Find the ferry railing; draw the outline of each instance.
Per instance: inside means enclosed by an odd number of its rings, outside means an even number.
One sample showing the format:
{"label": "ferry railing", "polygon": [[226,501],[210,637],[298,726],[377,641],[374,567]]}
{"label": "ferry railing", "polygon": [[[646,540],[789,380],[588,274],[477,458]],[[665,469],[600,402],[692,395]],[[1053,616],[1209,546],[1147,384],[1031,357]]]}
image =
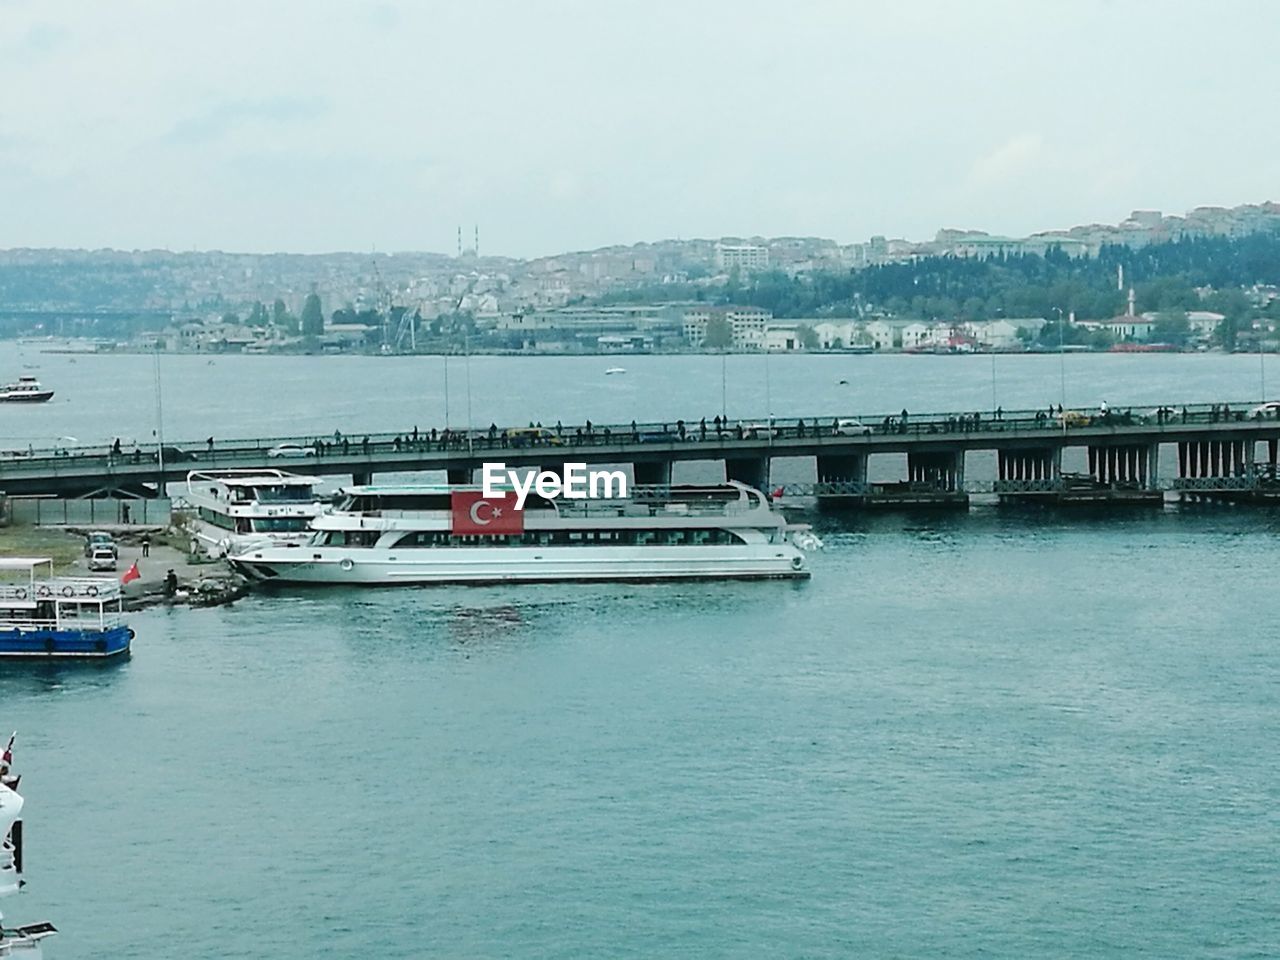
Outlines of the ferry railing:
{"label": "ferry railing", "polygon": [[75,601],[79,603],[103,603],[118,600],[122,595],[121,586],[116,579],[82,577],[56,577],[52,579],[0,583],[0,601],[21,601],[46,600]]}

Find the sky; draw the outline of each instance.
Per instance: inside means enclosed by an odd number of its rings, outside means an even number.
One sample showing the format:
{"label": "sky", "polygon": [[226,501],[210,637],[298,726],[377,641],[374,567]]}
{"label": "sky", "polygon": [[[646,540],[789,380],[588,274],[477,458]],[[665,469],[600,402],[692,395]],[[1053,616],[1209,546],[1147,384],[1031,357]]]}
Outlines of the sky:
{"label": "sky", "polygon": [[803,235],[856,243],[876,234],[926,240],[944,226],[1012,235],[1088,222],[1117,222],[1138,207],[1181,213],[1194,206],[1280,200],[1280,124],[1274,121],[1280,62],[1268,49],[1280,29],[1280,5],[1269,0],[869,2],[714,0],[417,0],[220,0],[216,4],[149,0],[0,0],[0,247],[164,248],[267,252],[455,250],[459,224],[468,244],[479,225],[481,253],[526,257],[667,238]]}

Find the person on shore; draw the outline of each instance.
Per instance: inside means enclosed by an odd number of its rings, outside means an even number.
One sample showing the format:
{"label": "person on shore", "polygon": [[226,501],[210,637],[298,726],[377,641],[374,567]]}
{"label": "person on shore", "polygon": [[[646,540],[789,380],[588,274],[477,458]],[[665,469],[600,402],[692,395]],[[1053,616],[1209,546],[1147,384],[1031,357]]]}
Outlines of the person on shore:
{"label": "person on shore", "polygon": [[167,571],[164,583],[164,593],[166,597],[173,598],[176,594],[178,581],[174,570],[171,568]]}
{"label": "person on shore", "polygon": [[143,533],[141,540],[141,554],[144,559],[150,556],[150,549],[151,543],[149,534]]}
{"label": "person on shore", "polygon": [[130,507],[128,503],[122,503],[121,510],[122,523],[127,525],[131,523],[130,512]]}

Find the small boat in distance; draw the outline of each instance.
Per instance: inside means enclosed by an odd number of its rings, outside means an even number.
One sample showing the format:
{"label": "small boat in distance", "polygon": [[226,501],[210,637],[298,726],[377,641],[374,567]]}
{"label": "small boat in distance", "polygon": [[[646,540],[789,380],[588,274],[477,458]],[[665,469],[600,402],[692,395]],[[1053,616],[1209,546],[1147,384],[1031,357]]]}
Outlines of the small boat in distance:
{"label": "small boat in distance", "polygon": [[128,653],[134,633],[123,621],[123,598],[120,581],[112,577],[54,577],[51,558],[20,558],[0,558],[0,618],[0,658],[50,659],[79,658],[101,659]]}
{"label": "small boat in distance", "polygon": [[624,374],[627,372],[625,368],[618,366],[609,367],[605,372],[606,375],[611,375]]}
{"label": "small boat in distance", "polygon": [[[15,734],[8,738],[7,745],[0,749],[0,897],[17,893],[25,883],[23,876],[23,835],[21,815],[25,801],[18,791],[21,777],[12,771]],[[6,929],[0,913],[0,957],[13,957],[22,960],[42,960],[42,939],[58,932],[53,924],[45,922]]]}
{"label": "small boat in distance", "polygon": [[20,375],[17,382],[0,386],[0,401],[9,402],[44,402],[50,400],[54,394],[54,390],[45,390],[34,376],[26,375]]}

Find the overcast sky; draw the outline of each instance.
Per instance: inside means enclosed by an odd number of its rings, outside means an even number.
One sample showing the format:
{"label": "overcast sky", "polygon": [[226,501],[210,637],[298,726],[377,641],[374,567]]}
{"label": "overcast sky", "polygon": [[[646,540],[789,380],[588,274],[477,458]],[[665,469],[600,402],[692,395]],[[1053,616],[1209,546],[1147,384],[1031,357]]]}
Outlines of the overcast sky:
{"label": "overcast sky", "polygon": [[875,3],[729,0],[540,0],[428,2],[0,0],[0,247],[37,246],[300,251],[455,250],[457,225],[480,225],[482,253],[529,256],[668,237],[816,234],[851,243],[877,233],[923,240],[945,225],[1014,234],[1096,220],[1113,223],[1138,206],[1179,212],[1196,205],[1280,200],[1280,59],[1270,50],[1280,32],[1280,4],[1239,0],[1176,3],[1099,0]]}

